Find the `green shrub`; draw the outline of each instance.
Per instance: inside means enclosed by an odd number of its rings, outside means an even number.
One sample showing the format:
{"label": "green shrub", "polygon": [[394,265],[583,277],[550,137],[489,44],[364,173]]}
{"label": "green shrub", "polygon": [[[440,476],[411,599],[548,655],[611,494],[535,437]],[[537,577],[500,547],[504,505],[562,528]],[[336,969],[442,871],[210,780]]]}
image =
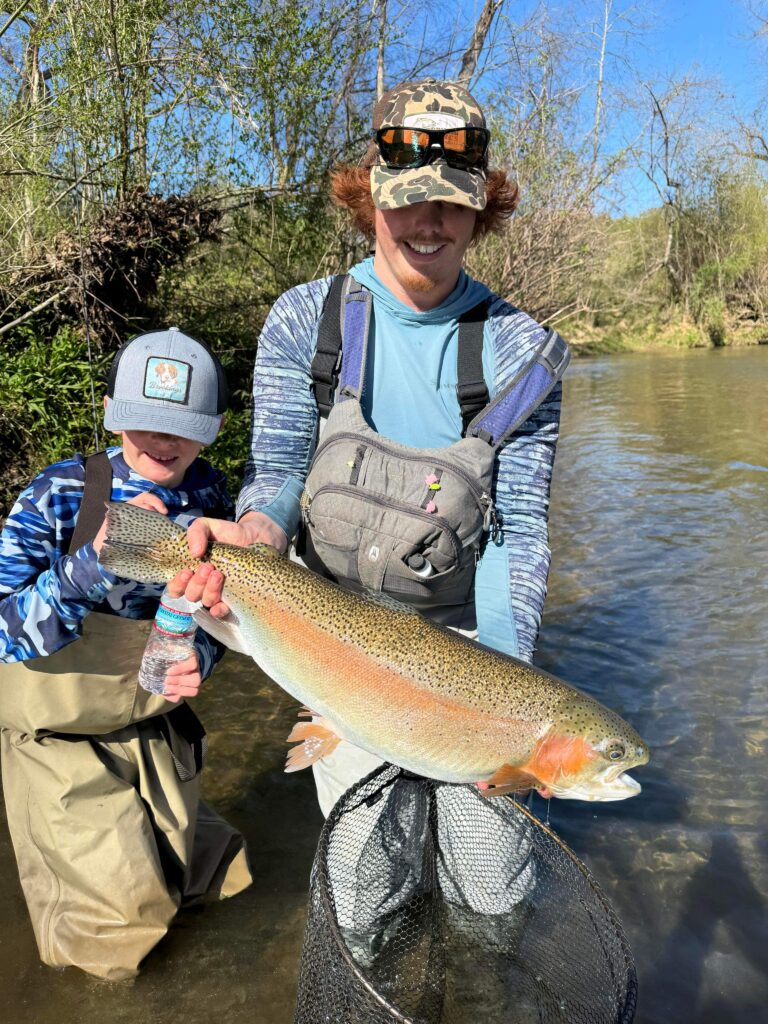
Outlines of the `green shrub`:
{"label": "green shrub", "polygon": [[102,400],[107,369],[111,356],[95,353],[90,361],[85,340],[69,326],[60,329],[51,342],[43,341],[31,334],[27,334],[27,344],[22,346],[17,338],[13,349],[0,350],[0,506],[4,515],[19,492],[40,469],[77,451],[90,452],[105,444],[106,438],[102,428]]}

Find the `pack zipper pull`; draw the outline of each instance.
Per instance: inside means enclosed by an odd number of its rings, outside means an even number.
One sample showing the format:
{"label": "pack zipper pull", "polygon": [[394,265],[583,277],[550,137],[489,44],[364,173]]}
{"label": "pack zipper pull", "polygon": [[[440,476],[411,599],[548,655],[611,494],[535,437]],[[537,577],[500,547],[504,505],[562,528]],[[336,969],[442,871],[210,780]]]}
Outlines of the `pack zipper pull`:
{"label": "pack zipper pull", "polygon": [[308,527],[312,525],[310,515],[310,508],[312,500],[311,496],[306,489],[302,491],[300,499],[300,511],[302,520],[305,526]]}
{"label": "pack zipper pull", "polygon": [[491,538],[494,542],[498,538],[499,530],[499,526],[495,507],[492,500],[488,494],[484,492],[481,497],[481,502],[484,507],[483,528],[484,532],[490,532]]}

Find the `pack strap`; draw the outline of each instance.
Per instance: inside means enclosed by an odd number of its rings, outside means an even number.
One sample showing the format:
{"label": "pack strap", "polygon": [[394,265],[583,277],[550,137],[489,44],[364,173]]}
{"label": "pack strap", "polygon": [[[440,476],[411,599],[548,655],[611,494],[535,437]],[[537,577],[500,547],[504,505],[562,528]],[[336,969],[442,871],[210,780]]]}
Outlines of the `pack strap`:
{"label": "pack strap", "polygon": [[[311,367],[314,393],[321,417],[328,417],[338,390],[340,399],[352,397],[360,399],[363,391],[372,308],[372,294],[349,275],[338,275],[333,278],[319,322],[317,344]],[[484,323],[487,317],[487,303],[485,299],[459,318],[456,391],[462,419],[462,435],[474,416],[489,403],[489,394],[483,374],[482,356]]]}
{"label": "pack strap", "polygon": [[459,317],[459,331],[457,361],[457,379],[456,392],[462,419],[462,436],[465,436],[471,420],[489,404],[489,394],[483,373],[483,347],[484,325],[487,318],[487,301],[485,299]]}
{"label": "pack strap", "polygon": [[339,399],[352,398],[361,400],[364,384],[367,352],[372,310],[372,296],[369,290],[365,288],[350,276],[349,283],[343,302],[343,342],[341,366],[339,377]]}
{"label": "pack strap", "polygon": [[319,322],[317,344],[311,367],[314,394],[321,416],[327,417],[333,404],[341,363],[342,337],[342,301],[350,279],[347,275],[335,275],[331,283]]}
{"label": "pack strap", "polygon": [[93,540],[98,532],[104,519],[105,505],[111,498],[112,482],[112,468],[106,451],[102,451],[85,458],[85,478],[83,495],[74,531],[65,554],[74,551]]}
{"label": "pack strap", "polygon": [[566,342],[554,329],[550,328],[546,331],[544,339],[532,358],[518,373],[486,409],[482,410],[469,425],[466,435],[478,437],[487,442],[494,448],[500,447],[536,409],[562,377],[570,361],[571,356]]}

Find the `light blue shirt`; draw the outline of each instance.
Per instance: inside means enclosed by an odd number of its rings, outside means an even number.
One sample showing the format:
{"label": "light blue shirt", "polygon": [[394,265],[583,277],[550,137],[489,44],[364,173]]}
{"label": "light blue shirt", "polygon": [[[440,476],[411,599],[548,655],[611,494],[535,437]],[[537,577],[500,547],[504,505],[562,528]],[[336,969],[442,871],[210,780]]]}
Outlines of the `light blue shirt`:
{"label": "light blue shirt", "polygon": [[[373,314],[369,333],[366,381],[361,404],[367,420],[379,434],[403,444],[418,447],[445,447],[455,442],[461,434],[462,426],[456,395],[458,335],[458,317],[492,295],[488,289],[461,271],[456,287],[439,307],[426,311],[416,311],[398,301],[375,274],[373,259],[369,258],[351,269],[350,274],[373,294]],[[492,345],[485,345],[483,355],[485,381],[493,381]]]}

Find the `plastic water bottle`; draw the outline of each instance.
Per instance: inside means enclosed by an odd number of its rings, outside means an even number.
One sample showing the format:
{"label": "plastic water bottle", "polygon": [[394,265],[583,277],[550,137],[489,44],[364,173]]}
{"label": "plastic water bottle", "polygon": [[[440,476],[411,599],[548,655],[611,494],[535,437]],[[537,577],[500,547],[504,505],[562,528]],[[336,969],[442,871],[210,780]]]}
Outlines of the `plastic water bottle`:
{"label": "plastic water bottle", "polygon": [[195,606],[183,597],[172,597],[166,588],[163,593],[147,642],[139,671],[139,683],[146,690],[155,694],[163,694],[165,677],[170,666],[187,658],[194,648],[194,640],[197,628],[191,614]]}

